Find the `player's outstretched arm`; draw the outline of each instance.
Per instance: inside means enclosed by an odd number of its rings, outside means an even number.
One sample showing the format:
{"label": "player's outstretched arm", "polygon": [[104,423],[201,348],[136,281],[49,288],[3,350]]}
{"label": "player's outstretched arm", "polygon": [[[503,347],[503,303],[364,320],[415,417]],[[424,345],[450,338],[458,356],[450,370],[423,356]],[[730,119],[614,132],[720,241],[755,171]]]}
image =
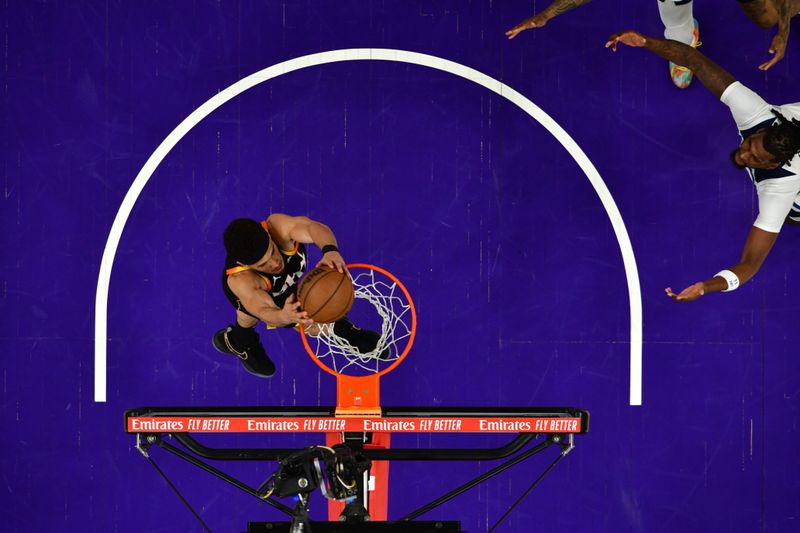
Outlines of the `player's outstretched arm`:
{"label": "player's outstretched arm", "polygon": [[605,46],[616,52],[618,42],[633,47],[644,47],[663,58],[690,69],[706,88],[719,99],[727,87],[736,81],[732,75],[691,46],[676,41],[661,39],[643,35],[633,30],[628,30],[610,36]]}
{"label": "player's outstretched arm", "polygon": [[504,34],[511,40],[524,30],[543,27],[549,20],[561,14],[587,3],[592,0],[556,0],[538,14],[524,20],[509,30]]}
{"label": "player's outstretched arm", "polygon": [[761,70],[765,71],[773,66],[784,57],[790,29],[790,20],[795,13],[791,11],[793,0],[778,0],[775,2],[778,14],[778,23],[777,21],[778,30],[770,45],[769,52],[772,56],[770,60],[763,63],[758,67]]}
{"label": "player's outstretched arm", "polygon": [[749,233],[740,261],[735,265],[726,270],[722,271],[709,280],[698,282],[688,287],[679,293],[674,293],[670,287],[665,289],[666,294],[675,301],[694,301],[705,294],[714,292],[735,290],[740,285],[745,283],[755,275],[763,263],[777,238],[778,234],[762,230],[754,226]]}
{"label": "player's outstretched arm", "polygon": [[282,233],[286,238],[307,244],[312,243],[319,247],[323,254],[322,258],[318,265],[324,265],[342,272],[346,270],[346,263],[339,252],[336,237],[328,226],[304,216],[298,216],[294,217],[280,214],[272,214],[269,219],[270,223]]}

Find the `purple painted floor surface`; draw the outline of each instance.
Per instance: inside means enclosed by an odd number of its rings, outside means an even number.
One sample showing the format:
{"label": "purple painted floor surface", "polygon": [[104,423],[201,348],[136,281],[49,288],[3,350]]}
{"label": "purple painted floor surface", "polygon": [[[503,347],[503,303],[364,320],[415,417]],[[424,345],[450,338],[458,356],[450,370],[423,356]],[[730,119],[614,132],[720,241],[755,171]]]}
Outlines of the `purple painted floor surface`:
{"label": "purple painted floor surface", "polygon": [[[735,293],[710,295],[687,306],[672,303],[662,289],[682,288],[736,262],[758,206],[748,177],[727,161],[739,139],[729,112],[697,82],[685,92],[672,87],[664,61],[641,50],[605,51],[602,46],[609,33],[631,27],[656,36],[662,30],[654,1],[600,0],[508,42],[502,33],[544,2],[162,2],[8,3],[2,8],[3,44],[2,363],[0,523],[3,531],[201,531],[200,526],[141,456],[122,427],[124,409],[143,406],[332,405],[335,383],[311,362],[293,331],[261,332],[267,350],[280,366],[274,379],[258,380],[211,347],[210,335],[234,316],[218,285],[224,254],[220,235],[230,219],[280,212],[313,217],[333,227],[346,260],[382,265],[406,282],[419,313],[418,340],[408,359],[383,381],[383,404],[433,406],[577,406],[592,412],[592,430],[505,522],[501,531],[673,532],[677,531],[800,532],[800,367],[797,362],[800,228],[786,227],[758,276]],[[643,312],[643,406],[628,405],[631,314],[622,255],[608,216],[582,169],[548,131],[509,101],[470,81],[431,68],[394,62],[354,61],[301,69],[258,85],[223,105],[183,136],[156,169],[127,220],[113,267],[108,306],[108,402],[94,403],[94,300],[103,249],[125,194],[151,154],[180,122],[218,92],[256,71],[301,55],[345,48],[390,48],[430,54],[473,68],[515,89],[549,114],[586,153],[611,192],[629,233],[640,277]],[[734,2],[697,2],[704,52],[772,103],[800,101],[800,40],[796,21],[785,59],[766,75],[758,70],[774,33],[751,25]],[[214,531],[242,531],[248,520],[279,520],[282,515],[215,479],[161,454],[158,461]],[[459,519],[470,533],[486,531],[550,459],[534,459],[422,518]],[[493,465],[489,463],[392,465],[390,516],[398,517]],[[273,469],[269,464],[231,467],[256,486]],[[305,437],[285,437],[282,445],[303,446]],[[325,507],[315,499],[314,517],[322,517]]]}

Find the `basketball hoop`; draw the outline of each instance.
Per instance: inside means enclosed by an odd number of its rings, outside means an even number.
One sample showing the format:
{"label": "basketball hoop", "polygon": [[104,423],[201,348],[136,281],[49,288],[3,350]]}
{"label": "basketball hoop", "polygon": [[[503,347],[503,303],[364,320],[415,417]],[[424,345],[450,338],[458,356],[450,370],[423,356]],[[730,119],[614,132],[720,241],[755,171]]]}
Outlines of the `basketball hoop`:
{"label": "basketball hoop", "polygon": [[[416,326],[416,312],[409,293],[403,284],[393,275],[384,269],[369,264],[351,264],[347,267],[352,279],[355,292],[355,307],[360,301],[369,305],[367,313],[372,312],[372,325],[378,318],[380,338],[375,349],[367,353],[361,353],[347,341],[334,333],[332,324],[319,324],[319,335],[308,335],[301,325],[301,331],[304,345],[309,354],[325,371],[334,375],[353,375],[386,374],[398,365],[407,354],[413,343]],[[363,309],[360,318],[364,318],[365,311]],[[361,327],[369,327],[361,323]]]}
{"label": "basketball hoop", "polygon": [[414,340],[416,331],[416,311],[408,290],[393,274],[377,266],[366,264],[349,264],[347,267],[353,282],[355,297],[351,313],[353,321],[363,328],[376,330],[381,335],[375,349],[367,353],[361,353],[347,341],[334,333],[332,324],[320,324],[318,335],[308,334],[302,325],[300,329],[303,345],[308,353],[319,367],[337,377],[337,411],[367,414],[371,411],[379,412],[379,378],[397,367],[409,352]]}

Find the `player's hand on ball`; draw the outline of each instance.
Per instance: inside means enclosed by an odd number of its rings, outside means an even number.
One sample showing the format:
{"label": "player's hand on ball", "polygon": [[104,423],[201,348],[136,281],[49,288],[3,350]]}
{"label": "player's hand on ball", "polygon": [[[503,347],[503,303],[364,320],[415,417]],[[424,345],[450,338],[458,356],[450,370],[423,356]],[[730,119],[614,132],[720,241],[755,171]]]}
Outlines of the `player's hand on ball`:
{"label": "player's hand on ball", "polygon": [[646,40],[644,36],[635,30],[627,30],[619,33],[612,34],[607,41],[605,45],[606,48],[611,47],[612,51],[616,52],[617,47],[617,43],[621,43],[631,47],[641,47],[646,44]]}
{"label": "player's hand on ball", "polygon": [[282,310],[284,324],[301,324],[304,326],[308,326],[314,323],[308,316],[306,312],[302,310],[300,304],[294,294],[291,294],[287,299]]}
{"label": "player's hand on ball", "polygon": [[338,270],[339,272],[344,273],[346,270],[346,264],[339,252],[335,251],[330,251],[325,253],[320,261],[317,265],[317,267],[322,266],[326,266],[332,269]]}
{"label": "player's hand on ball", "polygon": [[672,291],[669,287],[665,289],[666,294],[675,301],[686,302],[695,300],[704,295],[705,291],[703,282],[697,282],[677,294]]}

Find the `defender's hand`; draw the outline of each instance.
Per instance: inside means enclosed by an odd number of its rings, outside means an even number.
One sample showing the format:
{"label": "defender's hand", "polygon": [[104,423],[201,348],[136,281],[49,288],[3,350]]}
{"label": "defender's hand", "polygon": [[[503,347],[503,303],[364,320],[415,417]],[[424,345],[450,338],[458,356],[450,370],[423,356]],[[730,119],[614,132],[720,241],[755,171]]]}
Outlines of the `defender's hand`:
{"label": "defender's hand", "polygon": [[327,266],[332,269],[335,269],[342,273],[346,272],[346,264],[339,252],[335,251],[331,251],[324,254],[317,266],[318,267],[322,265]]}
{"label": "defender's hand", "polygon": [[295,294],[291,294],[287,299],[281,312],[282,318],[285,324],[301,324],[304,326],[308,326],[314,323],[314,321],[308,318],[307,313],[301,309],[300,304],[297,300]]}
{"label": "defender's hand", "polygon": [[612,34],[607,41],[605,45],[606,48],[611,47],[612,51],[616,52],[617,47],[617,43],[621,43],[631,47],[643,47],[646,43],[646,38],[638,32],[634,30],[627,30],[619,33]]}
{"label": "defender's hand", "polygon": [[670,287],[665,289],[666,294],[675,301],[684,302],[692,301],[697,299],[704,295],[705,291],[703,282],[698,282],[683,290],[679,294],[675,294]]}
{"label": "defender's hand", "polygon": [[761,64],[758,68],[763,71],[768,70],[784,57],[786,45],[784,38],[779,34],[774,37],[768,52],[773,55],[772,59]]}
{"label": "defender's hand", "polygon": [[524,20],[505,33],[508,39],[513,39],[520,33],[528,29],[539,28],[543,27],[549,19],[542,14],[539,14]]}

